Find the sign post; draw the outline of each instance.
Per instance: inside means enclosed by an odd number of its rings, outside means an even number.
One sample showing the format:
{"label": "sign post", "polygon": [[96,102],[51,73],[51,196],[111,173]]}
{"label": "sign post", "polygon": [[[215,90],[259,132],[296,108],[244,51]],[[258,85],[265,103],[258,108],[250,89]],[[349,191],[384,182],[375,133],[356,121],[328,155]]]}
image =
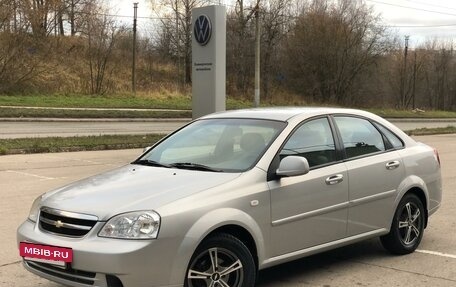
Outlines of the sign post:
{"label": "sign post", "polygon": [[192,41],[192,115],[193,119],[218,111],[224,111],[226,107],[226,10],[225,6],[216,5],[192,9],[193,34]]}

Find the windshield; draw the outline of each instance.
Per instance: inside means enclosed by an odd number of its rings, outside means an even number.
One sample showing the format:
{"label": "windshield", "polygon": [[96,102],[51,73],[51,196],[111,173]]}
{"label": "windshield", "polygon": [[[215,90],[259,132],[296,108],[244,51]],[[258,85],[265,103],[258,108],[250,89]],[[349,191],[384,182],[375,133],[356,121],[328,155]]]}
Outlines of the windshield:
{"label": "windshield", "polygon": [[238,172],[247,170],[253,166],[263,154],[267,148],[283,129],[287,124],[284,122],[267,120],[245,119],[202,119],[194,122],[170,136],[150,150],[134,163],[139,164],[158,166],[170,168],[181,168],[218,172],[222,171],[229,172]]}

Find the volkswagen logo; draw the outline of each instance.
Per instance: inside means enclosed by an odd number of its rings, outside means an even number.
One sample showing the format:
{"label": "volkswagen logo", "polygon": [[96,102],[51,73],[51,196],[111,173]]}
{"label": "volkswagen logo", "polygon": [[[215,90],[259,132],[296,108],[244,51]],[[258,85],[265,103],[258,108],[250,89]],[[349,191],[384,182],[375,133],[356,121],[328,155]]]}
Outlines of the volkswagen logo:
{"label": "volkswagen logo", "polygon": [[209,41],[211,37],[212,29],[210,19],[205,15],[202,15],[198,16],[194,24],[194,36],[196,40],[201,46],[205,46]]}

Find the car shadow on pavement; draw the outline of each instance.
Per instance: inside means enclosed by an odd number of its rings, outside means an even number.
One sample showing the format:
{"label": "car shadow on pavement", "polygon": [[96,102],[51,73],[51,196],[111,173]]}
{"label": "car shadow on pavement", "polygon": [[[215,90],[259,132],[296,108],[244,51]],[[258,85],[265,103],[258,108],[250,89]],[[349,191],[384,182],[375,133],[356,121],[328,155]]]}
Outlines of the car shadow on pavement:
{"label": "car shadow on pavement", "polygon": [[[323,276],[329,279],[328,282],[333,281],[327,277],[337,276],[337,273],[344,273],[344,265],[355,262],[359,262],[392,256],[381,246],[379,239],[371,239],[351,245],[315,255],[307,257],[283,264],[262,270],[259,274],[259,278],[257,286],[261,287],[284,286],[292,286],[313,285],[308,281],[312,281],[317,277],[321,278]],[[327,287],[332,286],[324,284]]]}

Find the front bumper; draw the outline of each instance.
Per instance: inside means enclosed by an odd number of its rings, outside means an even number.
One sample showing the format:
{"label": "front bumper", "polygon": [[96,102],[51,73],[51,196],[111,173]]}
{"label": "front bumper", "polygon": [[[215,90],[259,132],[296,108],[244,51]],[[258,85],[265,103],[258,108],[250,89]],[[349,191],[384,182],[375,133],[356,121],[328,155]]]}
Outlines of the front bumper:
{"label": "front bumper", "polygon": [[29,262],[24,260],[24,267],[31,272],[45,278],[68,286],[85,287],[89,286],[112,287],[126,287],[130,286],[141,287],[182,286],[184,275],[180,278],[172,278],[173,270],[176,266],[176,254],[180,243],[175,239],[149,240],[130,240],[102,238],[96,235],[104,223],[97,223],[87,235],[81,238],[73,238],[55,235],[41,231],[37,224],[27,220],[17,229],[17,241],[42,244],[73,248],[73,263],[65,269],[42,263]]}

